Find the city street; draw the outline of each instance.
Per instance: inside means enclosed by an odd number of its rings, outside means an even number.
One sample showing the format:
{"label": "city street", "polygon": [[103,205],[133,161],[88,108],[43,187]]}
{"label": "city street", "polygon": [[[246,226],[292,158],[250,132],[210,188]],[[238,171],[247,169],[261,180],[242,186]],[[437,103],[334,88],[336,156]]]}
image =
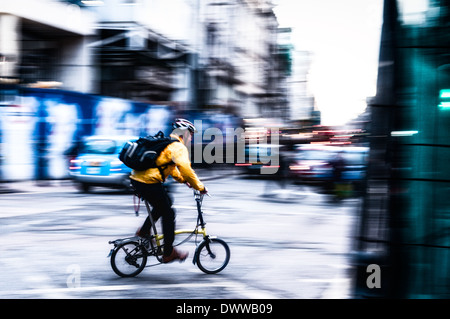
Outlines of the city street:
{"label": "city street", "polygon": [[[360,200],[348,199],[332,205],[326,195],[317,193],[314,188],[296,185],[281,189],[274,181],[245,178],[241,176],[226,176],[205,181],[212,197],[205,197],[203,204],[208,232],[226,241],[231,248],[231,260],[226,269],[215,275],[206,275],[191,263],[195,247],[195,238],[179,247],[190,252],[187,262],[155,265],[156,260],[150,256],[148,267],[136,278],[120,278],[112,271],[108,255],[111,248],[107,241],[133,235],[147,215],[142,203],[137,217],[135,213],[132,194],[97,187],[89,194],[82,193],[69,181],[51,181],[47,186],[38,186],[33,182],[10,183],[0,196],[0,240],[2,244],[0,263],[0,298],[188,298],[290,299],[295,298],[350,298],[349,255],[351,251],[351,238]],[[189,228],[194,226],[196,218],[195,202],[191,190],[183,185],[175,185],[175,206],[177,213],[177,228]]]}

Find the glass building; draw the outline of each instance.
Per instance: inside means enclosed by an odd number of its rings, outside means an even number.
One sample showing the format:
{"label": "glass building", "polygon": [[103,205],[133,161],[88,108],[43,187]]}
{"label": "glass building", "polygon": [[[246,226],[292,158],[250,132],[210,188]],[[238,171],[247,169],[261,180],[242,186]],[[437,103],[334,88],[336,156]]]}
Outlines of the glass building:
{"label": "glass building", "polygon": [[[371,113],[370,164],[365,197],[356,232],[354,297],[359,298],[448,298],[450,294],[450,171],[449,163],[450,155],[450,2],[443,0],[414,1],[406,0],[384,0],[384,16],[380,49],[377,94],[368,107]],[[381,287],[374,287],[367,282],[371,280],[368,267],[372,264],[380,265]]]}

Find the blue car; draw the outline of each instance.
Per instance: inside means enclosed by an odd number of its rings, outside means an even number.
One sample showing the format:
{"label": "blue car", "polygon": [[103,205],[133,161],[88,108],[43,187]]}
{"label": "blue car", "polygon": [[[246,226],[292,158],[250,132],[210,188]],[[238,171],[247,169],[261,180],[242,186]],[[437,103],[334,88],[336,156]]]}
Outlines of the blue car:
{"label": "blue car", "polygon": [[88,192],[92,186],[99,186],[117,188],[129,189],[130,185],[129,177],[131,170],[120,161],[118,157],[123,146],[127,141],[139,139],[134,136],[90,136],[83,141],[78,155],[74,159],[70,160],[69,173],[70,177],[77,183],[84,192]]}

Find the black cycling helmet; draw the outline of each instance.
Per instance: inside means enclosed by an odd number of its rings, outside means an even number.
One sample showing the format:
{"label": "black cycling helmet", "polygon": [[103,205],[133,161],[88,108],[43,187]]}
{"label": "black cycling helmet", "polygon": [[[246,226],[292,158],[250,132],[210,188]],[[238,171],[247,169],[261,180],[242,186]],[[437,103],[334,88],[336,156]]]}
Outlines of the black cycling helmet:
{"label": "black cycling helmet", "polygon": [[193,123],[185,119],[178,118],[174,120],[174,121],[172,124],[172,128],[175,129],[183,129],[181,130],[187,129],[192,133],[196,133],[197,131],[197,130],[193,124]]}

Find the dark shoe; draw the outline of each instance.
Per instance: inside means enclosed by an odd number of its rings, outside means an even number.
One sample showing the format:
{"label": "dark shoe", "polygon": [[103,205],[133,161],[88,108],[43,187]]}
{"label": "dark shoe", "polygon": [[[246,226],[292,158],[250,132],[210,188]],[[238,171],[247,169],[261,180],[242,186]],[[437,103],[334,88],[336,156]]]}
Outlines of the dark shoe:
{"label": "dark shoe", "polygon": [[179,259],[180,262],[182,262],[187,258],[189,253],[187,252],[179,251],[174,248],[169,256],[163,256],[163,263],[169,263],[177,259]]}

